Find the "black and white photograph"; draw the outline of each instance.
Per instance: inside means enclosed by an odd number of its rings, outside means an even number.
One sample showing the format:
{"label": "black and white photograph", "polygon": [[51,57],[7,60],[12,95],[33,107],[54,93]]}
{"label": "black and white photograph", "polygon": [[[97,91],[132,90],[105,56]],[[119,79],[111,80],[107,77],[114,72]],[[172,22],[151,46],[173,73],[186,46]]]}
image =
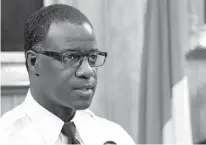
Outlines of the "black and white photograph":
{"label": "black and white photograph", "polygon": [[57,145],[80,144],[90,145],[95,144],[99,145],[120,144],[134,145],[139,144],[206,144],[206,0],[1,0],[1,64],[0,129],[0,145]]}

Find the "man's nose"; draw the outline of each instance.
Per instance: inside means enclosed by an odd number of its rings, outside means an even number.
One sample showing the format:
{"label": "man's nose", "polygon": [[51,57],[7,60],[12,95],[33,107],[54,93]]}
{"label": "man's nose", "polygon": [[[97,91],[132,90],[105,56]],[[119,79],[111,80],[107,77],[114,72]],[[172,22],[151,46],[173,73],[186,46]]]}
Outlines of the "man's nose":
{"label": "man's nose", "polygon": [[91,77],[95,75],[95,72],[93,71],[95,71],[90,65],[86,57],[82,60],[82,62],[80,66],[79,66],[76,72],[76,76],[79,78],[89,79]]}

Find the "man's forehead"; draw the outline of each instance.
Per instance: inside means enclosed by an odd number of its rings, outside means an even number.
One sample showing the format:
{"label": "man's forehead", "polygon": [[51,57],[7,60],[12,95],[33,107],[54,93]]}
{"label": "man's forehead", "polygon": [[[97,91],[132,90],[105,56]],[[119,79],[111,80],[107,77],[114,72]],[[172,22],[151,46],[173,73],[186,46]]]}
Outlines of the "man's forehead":
{"label": "man's forehead", "polygon": [[60,50],[60,51],[68,49],[77,48],[84,48],[85,50],[93,48],[97,48],[96,39],[92,28],[89,23],[83,23],[82,25],[72,24],[69,22],[56,22],[51,24],[50,29],[45,40],[44,41],[45,46],[48,47],[55,47],[56,49],[59,48]]}
{"label": "man's forehead", "polygon": [[83,23],[82,25],[88,33],[92,34],[93,33],[94,33],[92,28],[90,24],[88,23]]}
{"label": "man's forehead", "polygon": [[74,24],[67,21],[63,22],[53,22],[50,27],[49,33],[55,35],[61,35],[67,33],[67,35],[70,34],[72,36],[80,36],[78,35],[85,36],[94,36],[94,32],[91,26],[88,22],[86,22],[80,25],[81,24]]}

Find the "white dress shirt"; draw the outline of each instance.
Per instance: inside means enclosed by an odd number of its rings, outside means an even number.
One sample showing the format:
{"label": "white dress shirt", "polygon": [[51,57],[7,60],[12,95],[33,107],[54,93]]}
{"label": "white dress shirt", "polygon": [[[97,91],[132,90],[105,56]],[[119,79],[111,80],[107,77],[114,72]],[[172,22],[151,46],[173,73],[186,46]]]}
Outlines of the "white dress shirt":
{"label": "white dress shirt", "polygon": [[[25,100],[21,105],[20,105],[3,115],[0,121],[0,145],[59,145],[66,144],[67,138],[61,132],[64,122],[59,118],[55,115],[51,113],[44,108],[35,101],[31,95],[29,90]],[[96,116],[88,109],[80,111],[77,111],[73,119],[72,120],[75,124],[77,130],[76,137],[79,140],[81,144],[89,144],[89,145],[93,144],[98,145],[98,144],[102,145],[108,141],[113,141],[118,144],[129,144],[127,145],[135,144],[131,137],[117,124],[102,118]]]}

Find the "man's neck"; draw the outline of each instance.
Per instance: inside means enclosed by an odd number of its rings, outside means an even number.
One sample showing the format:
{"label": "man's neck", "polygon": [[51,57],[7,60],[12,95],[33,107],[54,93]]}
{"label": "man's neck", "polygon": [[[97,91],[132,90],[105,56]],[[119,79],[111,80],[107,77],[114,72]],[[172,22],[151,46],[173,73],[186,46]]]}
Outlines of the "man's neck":
{"label": "man's neck", "polygon": [[32,94],[33,97],[39,104],[50,112],[57,116],[58,117],[65,122],[69,122],[74,116],[76,112],[76,110],[72,108],[67,107],[60,105],[54,101],[50,99],[45,95],[36,94]]}

